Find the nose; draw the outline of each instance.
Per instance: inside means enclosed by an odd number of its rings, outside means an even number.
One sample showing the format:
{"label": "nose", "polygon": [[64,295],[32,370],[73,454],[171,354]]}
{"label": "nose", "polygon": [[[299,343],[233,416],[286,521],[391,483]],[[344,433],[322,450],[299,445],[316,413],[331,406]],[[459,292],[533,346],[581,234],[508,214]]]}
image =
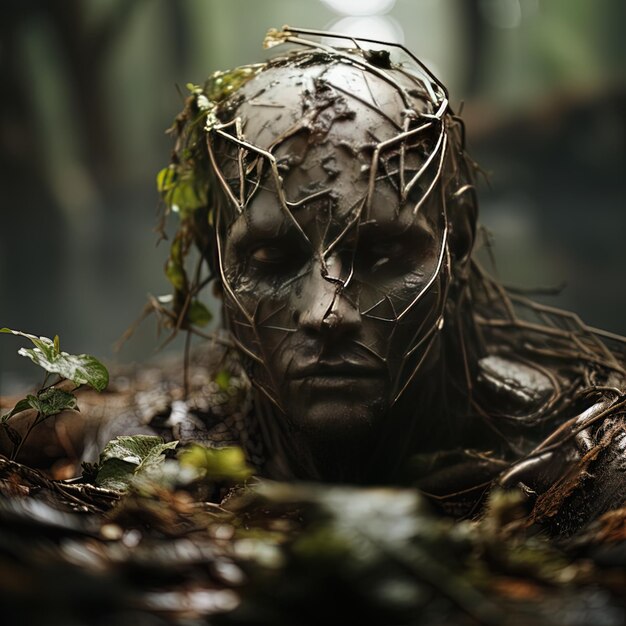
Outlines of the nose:
{"label": "nose", "polygon": [[353,333],[360,328],[361,318],[357,302],[353,301],[345,291],[344,285],[341,279],[341,264],[338,258],[330,258],[324,267],[320,265],[316,265],[308,276],[296,313],[298,327],[307,331],[334,336]]}

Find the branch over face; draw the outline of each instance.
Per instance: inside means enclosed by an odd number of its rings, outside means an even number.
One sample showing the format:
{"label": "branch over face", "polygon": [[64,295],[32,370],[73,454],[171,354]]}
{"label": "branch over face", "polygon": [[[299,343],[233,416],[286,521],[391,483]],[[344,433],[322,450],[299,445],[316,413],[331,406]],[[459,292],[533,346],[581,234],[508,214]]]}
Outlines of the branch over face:
{"label": "branch over face", "polygon": [[[177,176],[169,190],[173,197],[190,172],[205,172],[209,188],[206,205],[189,211],[178,206],[188,237],[198,240],[222,290],[227,323],[258,391],[272,407],[272,425],[284,445],[300,436],[309,441],[306,446],[351,443],[363,451],[394,424],[391,415],[397,404],[416,395],[439,364],[449,293],[464,281],[476,223],[472,164],[464,152],[462,125],[450,110],[446,89],[414,58],[403,64],[393,64],[388,53],[372,52],[350,39],[350,48],[332,47],[306,39],[292,29],[283,31],[280,39],[297,45],[296,49],[264,64],[215,75],[192,99],[179,123],[177,158],[166,174]],[[206,187],[200,187],[197,204],[202,205]]]}

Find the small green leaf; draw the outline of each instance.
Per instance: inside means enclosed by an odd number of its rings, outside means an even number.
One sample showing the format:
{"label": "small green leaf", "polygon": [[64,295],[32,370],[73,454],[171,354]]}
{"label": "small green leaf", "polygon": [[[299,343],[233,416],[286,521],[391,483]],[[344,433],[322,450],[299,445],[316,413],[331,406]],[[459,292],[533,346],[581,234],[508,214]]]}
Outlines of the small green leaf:
{"label": "small green leaf", "polygon": [[18,350],[18,354],[29,358],[37,365],[51,373],[55,373],[74,382],[78,385],[86,384],[98,391],[102,391],[108,385],[109,377],[106,367],[94,357],[86,354],[78,355],[71,355],[58,349],[60,344],[57,335],[54,341],[46,337],[40,337],[3,327],[0,332],[9,333],[27,338],[34,344],[35,348],[22,348]]}
{"label": "small green leaf", "polygon": [[187,282],[186,273],[182,265],[171,258],[166,262],[165,273],[168,279],[177,291],[184,291]]}
{"label": "small green leaf", "polygon": [[178,458],[182,466],[190,466],[204,471],[206,479],[217,481],[240,481],[250,477],[253,473],[246,463],[245,455],[242,449],[237,447],[226,447],[217,449],[209,448],[195,444],[179,453]]}
{"label": "small green leaf", "polygon": [[32,349],[22,348],[17,353],[29,358],[36,364],[51,373],[55,373],[79,385],[86,384],[98,391],[105,389],[109,381],[107,368],[94,357],[86,354],[78,355],[72,355],[62,352],[57,355],[50,355],[37,348]]}
{"label": "small green leaf", "polygon": [[126,491],[131,483],[135,470],[137,466],[132,463],[125,462],[119,459],[111,459],[99,467],[95,480],[97,486],[118,491]]}
{"label": "small green leaf", "polygon": [[189,308],[188,315],[188,319],[191,324],[202,327],[207,325],[212,319],[212,314],[204,304],[198,300],[193,300]]}
{"label": "small green leaf", "polygon": [[55,353],[58,354],[60,353],[60,340],[58,335],[55,335],[53,342],[54,344]]}
{"label": "small green leaf", "polygon": [[77,399],[72,393],[54,387],[41,391],[35,396],[30,395],[26,397],[30,406],[39,412],[42,417],[49,417],[68,409],[75,409],[77,405]]}
{"label": "small green leaf", "polygon": [[229,371],[222,369],[216,374],[215,381],[221,391],[227,391],[231,380],[231,375]]}
{"label": "small green leaf", "polygon": [[182,236],[176,236],[170,248],[170,255],[166,263],[165,272],[167,277],[177,291],[185,292],[188,281],[184,265],[184,242]]}
{"label": "small green leaf", "polygon": [[27,395],[26,399],[28,403],[29,407],[37,411],[41,410],[40,409],[40,404],[38,398],[35,396],[30,394],[28,395]]}
{"label": "small green leaf", "polygon": [[53,341],[46,337],[38,337],[34,335],[10,329],[5,327],[5,328],[0,329],[0,332],[5,333],[9,333],[29,339],[35,346],[38,349],[48,358],[54,357],[55,353],[55,347]]}
{"label": "small green leaf", "polygon": [[205,205],[207,201],[207,195],[206,190],[198,186],[193,179],[189,180],[180,176],[178,181],[169,188],[165,194],[165,202],[175,211],[184,215],[192,213],[196,209]]}
{"label": "small green leaf", "polygon": [[11,411],[3,415],[0,419],[4,422],[14,415],[23,411],[31,408],[28,398],[24,398],[19,401],[18,402]]}
{"label": "small green leaf", "polygon": [[103,487],[123,491],[127,489],[136,476],[163,462],[165,458],[162,454],[169,449],[173,449],[178,445],[177,441],[166,443],[161,437],[146,435],[135,435],[133,436],[122,436],[108,442],[100,456],[99,469],[96,478],[96,484]]}
{"label": "small green leaf", "polygon": [[164,168],[158,172],[156,180],[157,184],[157,189],[160,193],[164,193],[172,189],[176,182],[176,171],[173,166],[169,166]]}

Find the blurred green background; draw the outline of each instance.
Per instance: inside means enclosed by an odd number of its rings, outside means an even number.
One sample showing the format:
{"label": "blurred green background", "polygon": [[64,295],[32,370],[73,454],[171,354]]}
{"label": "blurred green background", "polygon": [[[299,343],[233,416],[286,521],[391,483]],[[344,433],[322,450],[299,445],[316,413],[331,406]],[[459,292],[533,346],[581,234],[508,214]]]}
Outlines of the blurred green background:
{"label": "blurred green background", "polygon": [[[148,322],[119,354],[113,355],[111,346],[140,312],[147,295],[170,292],[162,271],[167,246],[156,247],[154,230],[158,201],[153,178],[169,157],[172,141],[163,133],[181,107],[186,82],[201,82],[210,72],[264,59],[261,43],[267,28],[290,24],[405,42],[449,87],[454,107],[463,107],[471,153],[491,176],[491,188],[481,189],[481,217],[494,236],[499,275],[505,283],[527,287],[567,285],[561,294],[547,301],[577,311],[591,325],[626,334],[624,274],[626,267],[626,199],[624,179],[624,67],[626,4],[619,0],[223,0],[3,0],[0,24],[0,324],[49,336],[59,333],[65,350],[92,353],[110,362],[146,359],[157,344],[154,322]],[[15,391],[29,366],[14,354],[19,345],[12,337],[0,338],[0,394]]]}

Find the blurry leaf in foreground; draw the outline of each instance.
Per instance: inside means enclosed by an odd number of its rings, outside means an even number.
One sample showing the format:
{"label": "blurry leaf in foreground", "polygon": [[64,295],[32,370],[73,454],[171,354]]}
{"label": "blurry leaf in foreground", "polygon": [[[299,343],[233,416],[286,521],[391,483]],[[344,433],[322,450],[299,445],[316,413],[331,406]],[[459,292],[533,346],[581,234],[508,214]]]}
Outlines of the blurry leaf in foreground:
{"label": "blurry leaf in foreground", "polygon": [[126,490],[136,476],[148,471],[165,460],[163,454],[166,450],[173,449],[178,445],[177,441],[166,443],[161,437],[145,435],[137,435],[133,436],[121,436],[109,442],[100,455],[100,466],[95,482],[99,486],[120,491]]}
{"label": "blurry leaf in foreground", "polygon": [[[452,618],[460,613],[470,615],[474,621],[467,623],[500,624],[495,608],[470,577],[466,562],[471,554],[470,526],[438,518],[416,490],[391,488],[361,488],[262,482],[242,494],[240,501],[230,501],[227,507],[250,520],[286,519],[289,511],[296,511],[304,527],[284,544],[286,559],[285,576],[279,580],[269,578],[266,569],[253,582],[258,592],[256,596],[245,596],[243,604],[237,611],[238,623],[255,623],[250,617],[274,606],[296,606],[307,611],[307,623],[324,623],[326,606],[311,606],[309,598],[322,596],[328,588],[335,591],[333,615],[337,623],[400,623],[404,624],[459,623]],[[286,623],[271,614],[272,623]]]}
{"label": "blurry leaf in foreground", "polygon": [[180,452],[178,457],[181,465],[194,467],[204,472],[205,479],[219,481],[240,481],[250,477],[253,472],[247,465],[243,449],[236,447],[228,447],[217,449],[209,448],[196,444]]}

